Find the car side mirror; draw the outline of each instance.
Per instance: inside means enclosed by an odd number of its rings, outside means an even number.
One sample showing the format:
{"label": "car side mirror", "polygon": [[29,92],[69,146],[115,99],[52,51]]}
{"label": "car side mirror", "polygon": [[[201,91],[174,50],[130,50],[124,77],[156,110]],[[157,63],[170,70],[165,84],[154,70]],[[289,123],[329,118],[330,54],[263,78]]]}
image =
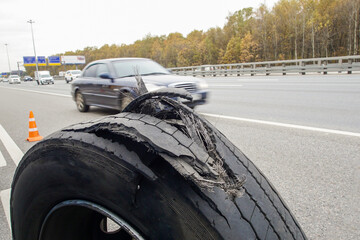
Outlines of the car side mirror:
{"label": "car side mirror", "polygon": [[99,77],[103,79],[110,79],[113,83],[113,78],[111,77],[109,73],[101,73]]}

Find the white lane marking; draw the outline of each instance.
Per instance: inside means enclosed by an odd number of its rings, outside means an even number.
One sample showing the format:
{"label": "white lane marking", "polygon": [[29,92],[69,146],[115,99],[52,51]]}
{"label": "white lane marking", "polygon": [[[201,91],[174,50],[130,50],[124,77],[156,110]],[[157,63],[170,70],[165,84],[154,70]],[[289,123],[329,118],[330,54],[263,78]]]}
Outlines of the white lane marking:
{"label": "white lane marking", "polygon": [[[351,84],[345,83],[314,83],[308,82],[310,83],[302,82],[303,83],[297,82],[293,82],[291,83],[277,83],[266,85],[264,86],[310,86],[308,87],[315,86],[334,87],[338,87],[338,85],[343,86],[359,86],[359,84],[357,83],[349,83]],[[247,82],[245,83],[248,85],[256,85],[256,86],[260,85],[264,85],[264,83],[254,82],[255,83]]]}
{"label": "white lane marking", "polygon": [[221,87],[219,88],[224,87],[241,87],[244,86],[239,84],[235,85],[230,84],[228,85],[224,84],[220,85],[219,83],[219,85],[215,84],[211,84],[210,86],[209,84],[209,88],[217,87]]}
{"label": "white lane marking", "polygon": [[239,78],[241,79],[237,79],[237,81],[260,81],[273,82],[271,81],[275,82],[279,81],[279,79],[275,79],[259,78]]}
{"label": "white lane marking", "polygon": [[351,132],[338,130],[329,129],[313,127],[305,126],[290,124],[275,122],[259,120],[254,119],[242,118],[230,116],[219,115],[215,114],[201,113],[201,115],[218,118],[233,120],[240,121],[263,124],[282,127],[298,129],[311,131],[327,133],[343,135],[356,137],[360,137],[360,133]]}
{"label": "white lane marking", "polygon": [[8,223],[9,224],[9,228],[11,229],[10,212],[10,199],[11,189],[7,189],[0,192],[1,201],[4,208],[5,215]]}
{"label": "white lane marking", "polygon": [[23,153],[13,140],[1,125],[0,126],[0,139],[11,157],[16,165],[18,165],[20,161],[24,154]]}
{"label": "white lane marking", "polygon": [[15,90],[29,92],[37,93],[42,94],[51,95],[63,97],[69,97],[70,99],[71,95],[61,94],[48,92],[33,90],[18,88],[6,87],[0,86],[2,88]]}
{"label": "white lane marking", "polygon": [[2,153],[1,152],[0,150],[0,167],[2,167],[6,166],[6,162],[4,157]]}
{"label": "white lane marking", "polygon": [[[0,124],[0,138],[8,152],[11,157],[15,163],[17,166],[23,156],[23,153],[13,140],[8,134],[2,126]],[[10,199],[11,189],[7,189],[0,192],[1,201],[3,206],[6,218],[8,222],[9,227],[11,230],[10,211]]]}

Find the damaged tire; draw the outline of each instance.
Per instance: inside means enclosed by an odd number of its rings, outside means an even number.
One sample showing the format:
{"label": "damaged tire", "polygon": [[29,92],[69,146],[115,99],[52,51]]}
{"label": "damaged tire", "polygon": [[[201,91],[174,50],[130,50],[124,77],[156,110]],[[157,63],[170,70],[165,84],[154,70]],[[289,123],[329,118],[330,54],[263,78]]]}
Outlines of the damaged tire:
{"label": "damaged tire", "polygon": [[[11,206],[12,232],[14,240],[103,239],[306,239],[305,235],[286,205],[274,188],[250,160],[209,123],[204,120],[199,128],[212,133],[205,142],[215,148],[208,151],[194,138],[188,135],[180,122],[156,118],[145,114],[124,112],[117,115],[74,125],[53,134],[30,149],[25,155],[16,171],[12,185]],[[109,232],[106,222],[111,220],[121,227]]]}

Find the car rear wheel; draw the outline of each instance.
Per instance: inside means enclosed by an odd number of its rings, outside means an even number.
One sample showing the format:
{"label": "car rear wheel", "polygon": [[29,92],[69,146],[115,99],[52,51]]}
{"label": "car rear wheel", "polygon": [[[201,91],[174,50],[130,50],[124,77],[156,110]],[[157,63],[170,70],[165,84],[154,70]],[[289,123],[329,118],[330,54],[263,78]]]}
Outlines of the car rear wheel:
{"label": "car rear wheel", "polygon": [[76,99],[75,97],[77,109],[81,112],[87,112],[89,109],[89,105],[87,105],[84,97],[81,93],[81,92],[78,91],[76,94]]}

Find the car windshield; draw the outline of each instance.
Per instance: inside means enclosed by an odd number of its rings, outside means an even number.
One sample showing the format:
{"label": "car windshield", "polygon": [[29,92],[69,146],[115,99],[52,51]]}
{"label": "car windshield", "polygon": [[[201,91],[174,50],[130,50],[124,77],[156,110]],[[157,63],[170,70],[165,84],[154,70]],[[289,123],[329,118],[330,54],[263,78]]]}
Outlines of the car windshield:
{"label": "car windshield", "polygon": [[48,74],[42,74],[41,77],[50,77],[50,75]]}
{"label": "car windshield", "polygon": [[70,73],[75,74],[81,74],[81,71],[79,70],[77,71],[73,71]]}
{"label": "car windshield", "polygon": [[16,75],[12,75],[9,77],[14,78],[18,78],[20,77]]}
{"label": "car windshield", "polygon": [[135,76],[136,71],[138,71],[140,75],[144,76],[149,75],[165,75],[170,74],[169,71],[157,63],[153,61],[145,59],[133,59],[129,60],[121,60],[112,62],[116,73],[116,77],[120,78],[123,77],[128,77]]}

